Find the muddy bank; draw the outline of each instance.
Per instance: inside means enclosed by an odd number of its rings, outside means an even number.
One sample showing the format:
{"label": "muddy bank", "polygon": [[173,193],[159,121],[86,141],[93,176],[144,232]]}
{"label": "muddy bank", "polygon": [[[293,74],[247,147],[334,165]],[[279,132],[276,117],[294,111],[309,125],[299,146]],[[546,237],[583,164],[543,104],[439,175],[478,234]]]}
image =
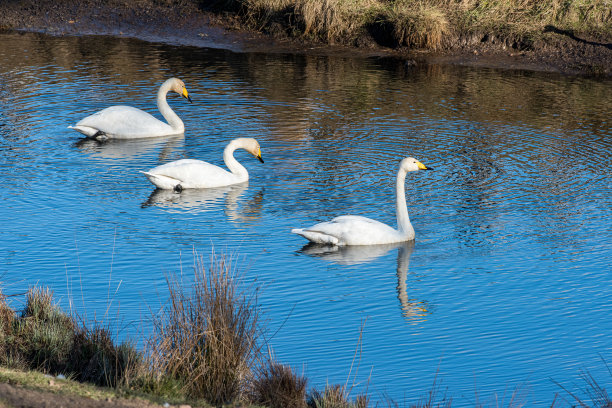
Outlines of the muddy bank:
{"label": "muddy bank", "polygon": [[355,55],[379,57],[385,56],[406,59],[411,64],[454,64],[485,67],[534,70],[570,74],[582,74],[608,76],[612,75],[612,44],[609,39],[579,38],[570,33],[552,29],[546,33],[527,50],[520,50],[493,38],[474,38],[452,48],[437,52],[385,47],[378,44],[371,38],[364,38],[359,47],[330,46],[288,37],[282,34],[265,34],[248,29],[234,13],[214,13],[199,8],[196,2],[189,0],[81,0],[77,1],[57,0],[5,0],[0,7],[0,28],[40,32],[57,35],[75,35],[98,34],[133,37],[149,41],[204,47],[220,48],[238,52],[259,52],[302,53],[326,55]]}
{"label": "muddy bank", "polygon": [[30,389],[14,384],[0,383],[0,407],[53,408],[75,407],[88,408],[108,408],[112,407],[121,408],[159,408],[162,406],[150,403],[143,400],[113,399],[100,400],[67,394],[58,394],[53,392]]}

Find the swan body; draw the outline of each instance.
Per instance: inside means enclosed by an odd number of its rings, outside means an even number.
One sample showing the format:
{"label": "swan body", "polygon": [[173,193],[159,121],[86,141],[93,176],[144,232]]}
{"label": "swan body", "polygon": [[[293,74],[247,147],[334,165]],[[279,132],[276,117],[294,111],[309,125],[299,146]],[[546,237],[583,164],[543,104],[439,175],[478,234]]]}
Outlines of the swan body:
{"label": "swan body", "polygon": [[224,150],[224,162],[230,171],[204,161],[189,159],[183,159],[158,166],[146,172],[141,172],[157,187],[163,189],[172,189],[178,191],[185,189],[204,188],[213,188],[242,183],[248,181],[249,177],[247,170],[234,158],[233,154],[236,149],[244,149],[251,153],[263,163],[259,143],[253,138],[239,138],[231,141]]}
{"label": "swan body", "polygon": [[67,126],[91,138],[104,139],[110,138],[121,139],[129,139],[175,135],[184,133],[184,125],[182,121],[174,112],[167,103],[166,96],[169,91],[175,92],[192,102],[183,82],[176,78],[170,78],[160,86],[157,96],[157,105],[160,112],[168,123],[161,121],[150,114],[134,107],[126,106],[112,106],[86,117],[73,126]]}
{"label": "swan body", "polygon": [[374,245],[389,244],[414,240],[415,233],[409,218],[406,204],[404,183],[407,172],[421,170],[432,170],[413,158],[405,158],[400,163],[396,183],[396,205],[398,229],[395,229],[388,225],[366,217],[351,215],[339,216],[327,222],[323,222],[304,229],[293,229],[292,233],[300,235],[314,243],[342,246],[363,245]]}

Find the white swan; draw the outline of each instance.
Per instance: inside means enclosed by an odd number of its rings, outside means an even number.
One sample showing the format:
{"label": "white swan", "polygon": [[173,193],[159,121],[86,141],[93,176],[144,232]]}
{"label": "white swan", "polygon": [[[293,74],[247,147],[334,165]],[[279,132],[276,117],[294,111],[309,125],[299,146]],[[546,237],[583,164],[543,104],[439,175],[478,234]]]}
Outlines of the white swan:
{"label": "white swan", "polygon": [[165,97],[170,90],[175,92],[192,102],[183,82],[175,77],[165,81],[161,86],[157,94],[157,105],[160,112],[168,123],[161,121],[148,113],[136,108],[128,106],[112,106],[82,119],[74,126],[68,126],[68,128],[74,129],[88,137],[95,138],[102,140],[109,138],[128,139],[175,135],[184,133],[184,125],[182,121],[169,106]]}
{"label": "white swan", "polygon": [[378,221],[360,216],[347,215],[337,217],[328,222],[320,223],[306,229],[293,229],[292,233],[298,234],[315,243],[328,244],[341,246],[354,245],[371,245],[388,244],[413,240],[416,235],[410,221],[406,204],[404,183],[407,172],[421,170],[432,170],[414,158],[405,158],[400,163],[396,184],[396,206],[398,230]]}
{"label": "white swan", "polygon": [[162,189],[173,189],[180,192],[184,189],[199,188],[213,188],[246,182],[249,178],[247,170],[234,158],[233,154],[236,149],[243,149],[252,154],[263,163],[259,142],[252,138],[238,138],[231,141],[224,150],[223,159],[230,172],[219,167],[203,161],[190,159],[183,159],[158,166],[144,173],[152,184]]}

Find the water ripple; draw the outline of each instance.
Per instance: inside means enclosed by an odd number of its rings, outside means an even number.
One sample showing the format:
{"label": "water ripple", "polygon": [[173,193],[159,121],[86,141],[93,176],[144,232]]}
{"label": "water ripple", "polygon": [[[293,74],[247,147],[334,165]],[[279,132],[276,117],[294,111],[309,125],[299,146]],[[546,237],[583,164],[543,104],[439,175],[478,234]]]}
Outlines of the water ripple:
{"label": "water ripple", "polygon": [[[387,60],[232,53],[216,50],[185,48],[103,37],[58,37],[4,33],[0,42],[0,226],[3,281],[17,292],[37,283],[49,284],[63,302],[80,289],[88,313],[105,313],[108,288],[121,284],[112,313],[133,324],[123,335],[135,334],[146,322],[147,302],[164,302],[164,274],[182,270],[187,283],[195,249],[206,256],[212,247],[235,255],[247,278],[263,286],[257,300],[277,333],[269,342],[282,362],[304,368],[313,386],[345,382],[364,321],[361,361],[364,383],[399,400],[405,395],[422,395],[439,367],[452,399],[475,394],[465,380],[465,372],[474,372],[479,392],[501,392],[505,387],[529,380],[535,401],[549,404],[556,391],[549,378],[565,383],[584,365],[597,371],[598,353],[606,353],[609,339],[610,269],[609,221],[612,217],[612,135],[610,131],[610,81],[519,72],[433,66],[412,68]],[[412,246],[368,249],[310,248],[289,230],[344,214],[361,214],[395,226],[395,181],[399,160],[410,155],[436,170],[408,174],[406,184],[408,207],[417,238]],[[65,127],[94,112],[114,104],[129,104],[157,115],[154,96],[161,82],[172,75],[185,80],[194,104],[169,96],[169,103],[186,124],[185,136],[98,144]],[[264,165],[242,150],[235,153],[251,174],[248,184],[203,192],[157,191],[140,172],[172,160],[195,157],[222,166],[222,152],[229,139],[256,136],[262,147]]]}

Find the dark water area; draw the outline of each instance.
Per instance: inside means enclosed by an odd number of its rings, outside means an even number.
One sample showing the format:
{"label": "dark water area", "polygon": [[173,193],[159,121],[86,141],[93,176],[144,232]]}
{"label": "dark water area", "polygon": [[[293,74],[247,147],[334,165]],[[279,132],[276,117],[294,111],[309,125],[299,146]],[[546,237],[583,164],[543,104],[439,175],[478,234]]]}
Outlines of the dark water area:
{"label": "dark water area", "polygon": [[[233,255],[246,280],[260,286],[258,300],[270,331],[269,343],[278,359],[308,376],[311,386],[348,382],[355,394],[367,389],[375,402],[388,396],[406,406],[427,394],[435,378],[457,406],[505,406],[513,396],[529,406],[549,406],[559,392],[557,403],[571,399],[557,384],[573,389],[583,385],[581,370],[610,385],[612,379],[602,359],[612,364],[612,237],[610,223],[612,216],[612,81],[520,71],[438,66],[410,67],[393,60],[249,53],[164,45],[106,37],[52,37],[35,34],[3,33],[0,37],[0,276],[4,294],[19,293],[34,285],[50,286],[63,309],[110,322],[122,338],[136,338],[150,330],[150,316],[166,299],[165,275],[180,271],[189,282],[196,252],[207,259],[212,250]],[[417,235],[414,243],[383,247],[313,249],[289,231],[344,214],[364,215],[395,226],[394,188],[398,162],[411,155],[436,171],[409,173],[406,183],[408,210]],[[133,105],[161,118],[154,104],[158,85],[173,75],[184,80],[194,103],[169,95],[168,102],[185,123],[185,136],[131,141],[92,142],[66,127],[94,112],[115,104]],[[156,191],[140,172],[179,158],[195,158],[222,165],[222,148],[235,137],[254,137],[261,143],[264,165],[242,150],[235,155],[251,174],[248,185],[181,193]],[[363,324],[362,343],[354,360]]]}

